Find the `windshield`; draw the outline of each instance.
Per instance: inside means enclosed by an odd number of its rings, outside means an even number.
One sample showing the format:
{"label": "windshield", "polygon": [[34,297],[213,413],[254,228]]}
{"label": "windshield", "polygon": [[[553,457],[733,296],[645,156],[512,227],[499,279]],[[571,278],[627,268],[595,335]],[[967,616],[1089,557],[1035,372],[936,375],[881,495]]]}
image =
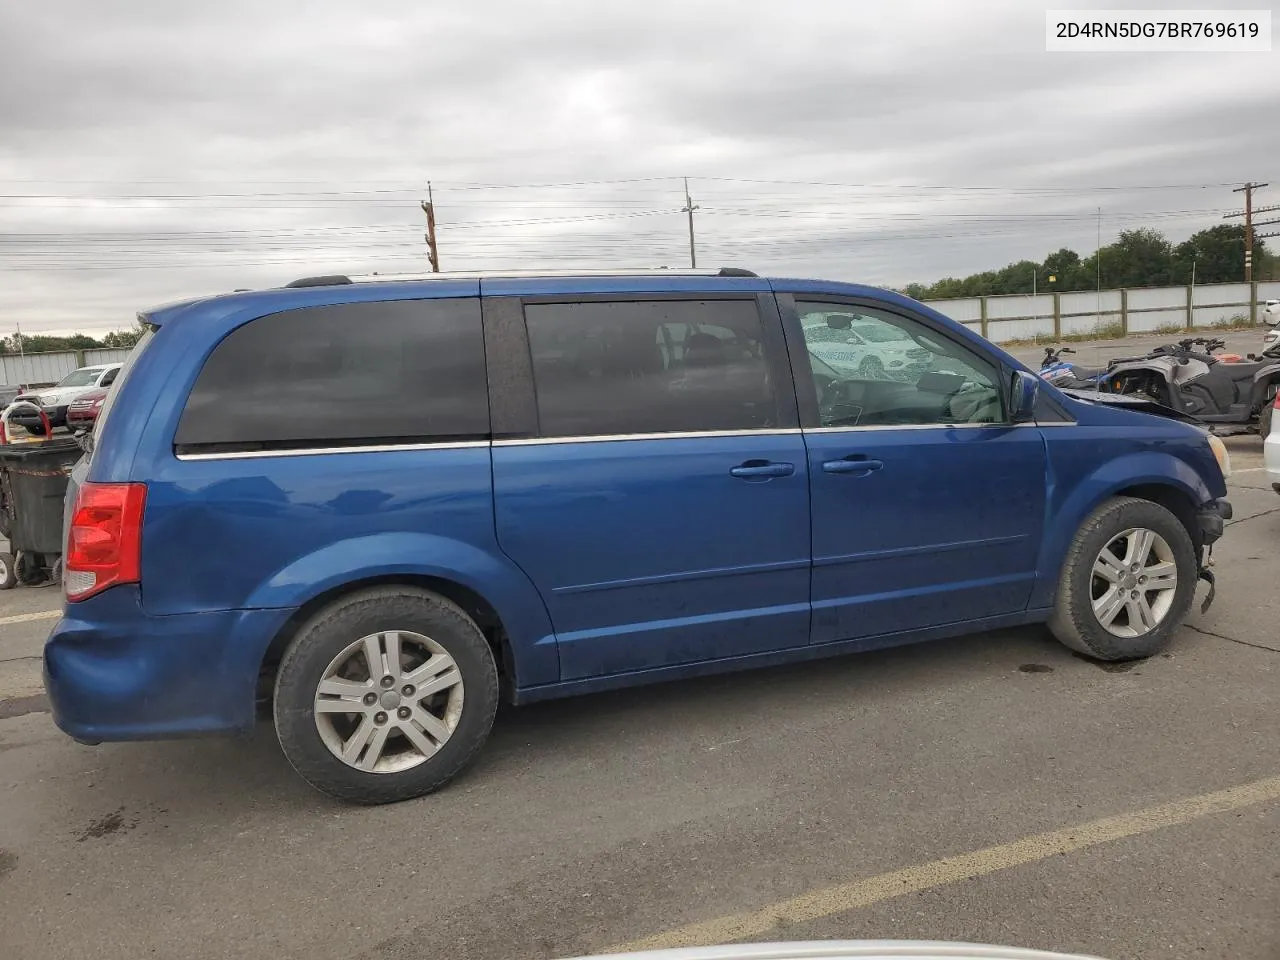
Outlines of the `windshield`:
{"label": "windshield", "polygon": [[80,368],[69,374],[57,383],[56,387],[73,387],[86,386],[94,384],[104,368],[94,367],[92,368]]}

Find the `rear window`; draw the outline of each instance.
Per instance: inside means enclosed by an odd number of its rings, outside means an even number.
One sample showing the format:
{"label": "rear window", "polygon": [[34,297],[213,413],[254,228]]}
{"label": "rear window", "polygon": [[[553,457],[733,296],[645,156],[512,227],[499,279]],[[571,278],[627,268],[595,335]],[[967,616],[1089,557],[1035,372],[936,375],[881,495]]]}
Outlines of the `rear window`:
{"label": "rear window", "polygon": [[340,304],[298,309],[261,317],[230,333],[210,354],[189,396],[174,440],[178,452],[186,454],[475,440],[489,436],[489,418],[482,330],[478,298]]}
{"label": "rear window", "polygon": [[764,351],[762,323],[754,300],[698,300],[604,301],[526,305],[525,316],[532,358],[540,436],[553,437],[651,434],[682,432],[767,429],[778,425],[779,415]]}

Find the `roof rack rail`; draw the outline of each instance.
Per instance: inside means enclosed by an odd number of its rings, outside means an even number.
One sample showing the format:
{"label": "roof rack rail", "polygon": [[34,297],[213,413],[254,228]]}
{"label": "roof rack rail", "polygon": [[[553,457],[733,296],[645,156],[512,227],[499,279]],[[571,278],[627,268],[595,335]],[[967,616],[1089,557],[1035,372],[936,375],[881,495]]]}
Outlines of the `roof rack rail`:
{"label": "roof rack rail", "polygon": [[402,274],[334,275],[303,277],[286,284],[285,288],[298,288],[374,282],[405,282],[427,280],[502,278],[579,277],[612,277],[648,275],[685,276],[758,277],[755,272],[743,268],[729,267],[700,269],[696,268],[660,268],[606,268],[567,270],[501,270]]}
{"label": "roof rack rail", "polygon": [[757,273],[741,268],[730,267],[699,269],[701,268],[600,268],[543,270],[531,269],[492,270],[401,274],[370,274],[342,278],[347,282],[406,282],[423,280],[524,278],[567,277],[677,276],[757,277]]}
{"label": "roof rack rail", "polygon": [[344,275],[329,275],[325,276],[316,276],[300,278],[286,284],[285,288],[296,288],[350,284],[353,282],[351,278]]}

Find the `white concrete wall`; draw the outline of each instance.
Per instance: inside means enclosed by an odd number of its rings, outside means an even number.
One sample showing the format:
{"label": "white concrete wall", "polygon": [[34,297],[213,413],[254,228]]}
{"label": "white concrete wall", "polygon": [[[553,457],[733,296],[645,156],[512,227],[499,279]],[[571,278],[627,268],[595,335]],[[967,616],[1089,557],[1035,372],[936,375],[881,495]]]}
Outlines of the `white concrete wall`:
{"label": "white concrete wall", "polygon": [[981,298],[964,298],[928,301],[929,306],[954,320],[961,322],[979,321],[981,317]]}
{"label": "white concrete wall", "polygon": [[77,355],[73,352],[29,354],[24,356],[8,355],[0,356],[0,383],[14,386],[36,384],[50,384],[55,383],[77,368]]}
{"label": "white concrete wall", "polygon": [[[1053,335],[1053,296],[1049,294],[993,296],[987,298],[988,335],[994,342]],[[1132,332],[1149,332],[1172,326],[1183,328],[1187,325],[1187,286],[1152,288],[1135,288],[1127,291],[1127,327]],[[1060,330],[1063,335],[1087,335],[1102,327],[1112,326],[1121,319],[1122,290],[1072,292],[1060,294]],[[1194,290],[1194,326],[1203,328],[1249,316],[1249,284],[1197,284]],[[976,329],[982,313],[981,298],[959,298],[946,300],[928,301],[929,305],[950,317]],[[1280,281],[1258,283],[1258,300],[1280,299]]]}

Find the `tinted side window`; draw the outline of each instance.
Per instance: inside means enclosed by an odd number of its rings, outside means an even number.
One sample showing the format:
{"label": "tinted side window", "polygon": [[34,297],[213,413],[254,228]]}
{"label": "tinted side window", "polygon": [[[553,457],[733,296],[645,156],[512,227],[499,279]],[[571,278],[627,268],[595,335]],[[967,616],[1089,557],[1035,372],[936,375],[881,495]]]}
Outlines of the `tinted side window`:
{"label": "tinted side window", "polygon": [[99,383],[99,387],[106,387],[112,385],[116,379],[119,372],[118,367],[107,371],[103,376]]}
{"label": "tinted side window", "polygon": [[483,343],[478,298],[342,304],[298,309],[262,317],[235,330],[218,345],[207,360],[188,399],[174,440],[181,452],[299,448],[362,444],[483,439],[490,431]]}
{"label": "tinted side window", "polygon": [[764,351],[761,320],[754,300],[651,300],[526,305],[525,312],[532,358],[541,436],[589,436],[775,428],[780,422]]}
{"label": "tinted side window", "polygon": [[818,395],[821,426],[913,425],[1005,422],[1004,404],[997,365],[936,333],[922,322],[861,306],[796,301]]}

